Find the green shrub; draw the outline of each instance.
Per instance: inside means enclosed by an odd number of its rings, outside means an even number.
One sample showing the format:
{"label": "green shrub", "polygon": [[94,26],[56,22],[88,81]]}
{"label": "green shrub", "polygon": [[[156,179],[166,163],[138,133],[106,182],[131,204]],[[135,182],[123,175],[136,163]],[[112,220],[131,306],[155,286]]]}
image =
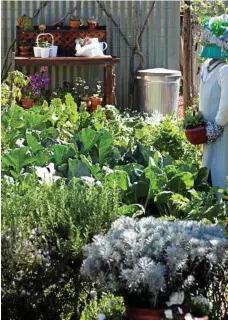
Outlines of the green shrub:
{"label": "green shrub", "polygon": [[76,319],[84,307],[79,298],[82,292],[88,284],[80,277],[79,272],[83,258],[82,249],[84,244],[90,242],[94,234],[107,231],[111,223],[119,216],[118,210],[121,205],[121,200],[117,191],[101,185],[88,186],[79,181],[73,180],[68,186],[60,182],[51,186],[41,186],[28,177],[18,185],[12,185],[3,181],[2,204],[2,301],[3,319],[51,319]]}

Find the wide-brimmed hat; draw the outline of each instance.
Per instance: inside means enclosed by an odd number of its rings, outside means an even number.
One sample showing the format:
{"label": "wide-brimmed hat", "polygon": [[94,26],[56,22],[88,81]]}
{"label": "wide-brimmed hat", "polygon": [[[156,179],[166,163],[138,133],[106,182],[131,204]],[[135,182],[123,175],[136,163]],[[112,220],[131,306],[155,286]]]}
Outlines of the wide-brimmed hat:
{"label": "wide-brimmed hat", "polygon": [[202,52],[201,57],[209,58],[224,59],[228,58],[228,14],[223,14],[223,15],[210,18],[207,19],[203,26],[203,30],[201,39],[202,41],[202,45],[204,45],[204,48]]}

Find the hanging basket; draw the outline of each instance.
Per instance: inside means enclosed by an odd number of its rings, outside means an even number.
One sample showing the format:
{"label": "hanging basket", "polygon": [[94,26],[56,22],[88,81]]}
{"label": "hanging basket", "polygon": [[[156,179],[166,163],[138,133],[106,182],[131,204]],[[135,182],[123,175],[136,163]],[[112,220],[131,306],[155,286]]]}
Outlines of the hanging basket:
{"label": "hanging basket", "polygon": [[185,134],[187,138],[187,139],[190,143],[194,145],[205,144],[207,141],[206,130],[204,126],[202,126],[200,127],[191,129],[187,129],[185,130]]}

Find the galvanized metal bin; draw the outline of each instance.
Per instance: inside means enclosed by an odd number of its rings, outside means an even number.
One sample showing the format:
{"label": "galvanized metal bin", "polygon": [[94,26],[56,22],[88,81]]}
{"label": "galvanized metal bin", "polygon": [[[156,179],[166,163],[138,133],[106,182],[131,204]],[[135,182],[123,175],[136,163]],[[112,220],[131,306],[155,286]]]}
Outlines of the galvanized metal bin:
{"label": "galvanized metal bin", "polygon": [[178,106],[179,89],[180,87],[181,72],[176,70],[172,70],[161,68],[153,68],[155,69],[138,70],[136,78],[135,103],[135,108],[141,112],[145,112],[149,114],[156,112],[158,112],[164,115],[177,112]]}

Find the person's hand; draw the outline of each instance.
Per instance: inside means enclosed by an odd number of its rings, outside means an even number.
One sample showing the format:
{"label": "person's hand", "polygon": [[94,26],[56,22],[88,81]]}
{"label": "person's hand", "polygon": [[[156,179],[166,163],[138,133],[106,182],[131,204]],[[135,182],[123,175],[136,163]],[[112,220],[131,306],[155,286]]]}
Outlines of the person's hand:
{"label": "person's hand", "polygon": [[222,134],[224,127],[220,125],[215,122],[207,121],[206,126],[206,134],[208,141],[208,143],[214,142],[218,137]]}

